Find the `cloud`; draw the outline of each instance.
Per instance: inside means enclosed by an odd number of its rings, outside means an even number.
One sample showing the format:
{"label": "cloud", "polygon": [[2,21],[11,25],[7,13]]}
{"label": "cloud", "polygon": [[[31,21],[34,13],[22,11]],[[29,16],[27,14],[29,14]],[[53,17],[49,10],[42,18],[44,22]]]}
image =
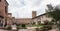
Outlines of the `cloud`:
{"label": "cloud", "polygon": [[56,5],[60,4],[60,0],[43,0],[40,5],[40,8],[38,9],[38,13],[36,14],[40,15],[44,13],[45,13],[45,9],[47,8],[46,5],[48,4],[52,4],[52,6],[56,6]]}
{"label": "cloud", "polygon": [[32,13],[33,10],[37,11],[37,15],[39,15],[45,13],[45,9],[47,8],[46,5],[51,3],[53,6],[60,4],[60,0],[7,0],[9,4],[9,13],[10,11],[13,15],[14,16],[17,18],[31,18],[32,16],[31,17]]}
{"label": "cloud", "polygon": [[32,17],[31,13],[32,15],[32,10],[37,10],[36,6],[37,8],[40,4],[41,0],[7,0],[9,4],[9,13],[10,11],[13,15],[14,16],[19,18],[23,18],[23,17],[27,18]]}

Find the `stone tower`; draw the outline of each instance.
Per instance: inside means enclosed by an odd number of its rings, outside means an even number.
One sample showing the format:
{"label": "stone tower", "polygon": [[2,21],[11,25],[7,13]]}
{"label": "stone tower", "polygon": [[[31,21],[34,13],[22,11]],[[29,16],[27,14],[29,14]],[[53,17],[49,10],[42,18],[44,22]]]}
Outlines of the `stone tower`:
{"label": "stone tower", "polygon": [[8,4],[6,0],[0,0],[0,26],[4,26],[5,25],[8,13]]}
{"label": "stone tower", "polygon": [[36,17],[36,11],[32,11],[32,18]]}

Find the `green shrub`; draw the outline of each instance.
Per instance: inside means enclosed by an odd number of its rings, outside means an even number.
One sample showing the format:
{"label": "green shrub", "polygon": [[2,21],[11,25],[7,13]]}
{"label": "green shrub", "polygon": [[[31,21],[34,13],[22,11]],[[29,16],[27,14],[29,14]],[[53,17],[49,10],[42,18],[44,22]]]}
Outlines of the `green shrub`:
{"label": "green shrub", "polygon": [[22,26],[22,28],[26,29],[26,25],[24,24],[20,25]]}
{"label": "green shrub", "polygon": [[32,25],[35,25],[35,22],[33,22]]}
{"label": "green shrub", "polygon": [[10,30],[13,28],[10,26],[9,26],[4,29]]}

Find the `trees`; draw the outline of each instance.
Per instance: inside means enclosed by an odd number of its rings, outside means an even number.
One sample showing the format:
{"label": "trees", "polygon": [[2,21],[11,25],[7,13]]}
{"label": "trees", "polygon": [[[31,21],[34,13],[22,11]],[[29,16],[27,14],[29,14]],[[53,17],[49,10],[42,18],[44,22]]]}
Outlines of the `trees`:
{"label": "trees", "polygon": [[[60,25],[60,4],[59,6],[57,5],[56,7],[52,7],[51,3],[50,5],[47,5],[48,9],[47,12],[48,17],[52,17],[54,19],[51,21],[55,22],[56,25]],[[59,24],[58,22],[59,20]]]}
{"label": "trees", "polygon": [[[60,8],[59,10],[56,6],[55,8],[53,7],[52,6],[52,5],[47,5],[48,8],[47,13],[48,16],[53,18],[55,22],[59,21],[60,19]],[[51,6],[51,8],[50,10],[49,7],[50,6]]]}

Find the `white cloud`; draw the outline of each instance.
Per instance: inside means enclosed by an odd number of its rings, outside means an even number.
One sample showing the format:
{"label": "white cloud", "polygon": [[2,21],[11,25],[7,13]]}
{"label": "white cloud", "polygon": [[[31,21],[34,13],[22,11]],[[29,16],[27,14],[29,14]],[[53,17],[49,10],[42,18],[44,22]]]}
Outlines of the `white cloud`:
{"label": "white cloud", "polygon": [[45,13],[45,11],[46,5],[50,3],[54,5],[52,6],[58,5],[56,4],[60,4],[60,0],[7,0],[9,4],[9,13],[10,11],[13,15],[14,16],[19,18],[23,18],[24,16],[24,18],[29,17],[33,17],[31,15],[32,13],[31,12],[32,10],[36,10],[38,15],[43,14],[41,13]]}
{"label": "white cloud", "polygon": [[9,13],[10,11],[13,15],[13,16],[22,18],[20,17],[33,17],[31,15],[32,13],[31,12],[32,10],[36,10],[36,7],[38,7],[41,1],[42,0],[7,0],[9,4]]}
{"label": "white cloud", "polygon": [[45,9],[47,8],[46,5],[48,4],[52,4],[54,6],[58,5],[59,3],[60,5],[60,0],[43,0],[41,4],[40,5],[40,9],[38,9],[38,13],[37,14],[39,15],[43,13],[45,13]]}

